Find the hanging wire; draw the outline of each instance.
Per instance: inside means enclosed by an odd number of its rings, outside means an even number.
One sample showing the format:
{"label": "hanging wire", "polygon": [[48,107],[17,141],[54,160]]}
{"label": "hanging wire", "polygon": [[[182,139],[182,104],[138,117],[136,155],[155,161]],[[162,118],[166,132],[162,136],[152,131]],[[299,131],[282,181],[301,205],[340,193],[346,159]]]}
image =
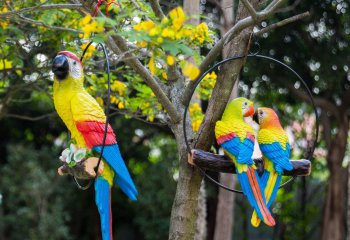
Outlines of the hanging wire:
{"label": "hanging wire", "polygon": [[[102,158],[106,140],[109,121],[110,105],[111,86],[110,81],[110,65],[106,48],[105,47],[102,43],[98,43],[98,46],[101,46],[102,49],[105,57],[106,62],[107,82],[107,102],[105,111],[106,117],[105,123],[104,132],[101,150],[99,157],[98,162],[95,168],[94,169],[96,174],[94,178],[89,180],[89,181],[84,187],[80,184],[75,176],[73,176],[74,181],[79,190],[85,190],[89,189],[98,176],[97,175],[98,171]],[[86,46],[80,59],[81,63],[83,59],[86,52],[93,42],[94,41],[90,41],[87,46]]]}
{"label": "hanging wire", "polygon": [[[315,136],[311,150],[308,153],[306,158],[311,160],[316,146],[318,141],[319,131],[319,118],[317,110],[312,93],[307,84],[304,80],[296,71],[286,64],[276,59],[271,57],[258,54],[260,47],[260,45],[256,42],[253,43],[258,47],[258,51],[253,53],[230,57],[219,62],[214,65],[201,75],[202,76],[195,81],[194,87],[191,93],[192,97],[195,91],[195,90],[203,78],[210,72],[217,69],[220,66],[228,62],[241,59],[252,58],[258,58],[268,60],[276,63],[284,67],[292,73],[301,82],[307,93],[311,102],[314,111],[315,117]],[[189,106],[190,100],[185,107],[184,111],[183,120],[183,130],[185,141],[186,147],[189,154],[192,154],[191,150],[192,150],[187,138],[186,123],[187,114]],[[228,191],[242,194],[242,191],[230,188],[220,183],[207,174],[205,170],[197,166],[201,173],[212,182],[222,188]],[[296,176],[293,176],[285,182],[280,185],[279,188],[283,188],[290,183],[295,180]]]}

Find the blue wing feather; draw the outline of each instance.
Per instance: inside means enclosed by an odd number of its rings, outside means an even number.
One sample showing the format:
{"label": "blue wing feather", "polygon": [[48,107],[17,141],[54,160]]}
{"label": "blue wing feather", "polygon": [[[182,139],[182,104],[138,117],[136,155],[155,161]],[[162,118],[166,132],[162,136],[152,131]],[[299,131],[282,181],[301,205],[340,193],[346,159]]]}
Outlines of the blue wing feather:
{"label": "blue wing feather", "polygon": [[252,165],[253,161],[251,157],[254,149],[254,144],[251,140],[247,138],[242,142],[240,141],[239,137],[233,137],[233,138],[221,144],[221,147],[230,154],[234,156],[236,159],[238,163],[243,164]]}
{"label": "blue wing feather", "polygon": [[275,142],[271,144],[261,144],[259,145],[260,149],[261,150],[263,155],[275,164],[275,170],[280,173],[282,173],[284,169],[285,170],[291,170],[294,168],[293,167],[289,160],[290,156],[290,147],[288,143],[287,142],[286,148],[284,151],[283,149],[279,142]]}

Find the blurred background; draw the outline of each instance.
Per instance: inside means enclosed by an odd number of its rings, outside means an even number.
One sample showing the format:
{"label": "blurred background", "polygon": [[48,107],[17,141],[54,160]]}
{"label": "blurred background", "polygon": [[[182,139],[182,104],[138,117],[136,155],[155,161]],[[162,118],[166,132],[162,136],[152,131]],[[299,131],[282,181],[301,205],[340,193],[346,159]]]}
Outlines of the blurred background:
{"label": "blurred background", "polygon": [[[1,17],[1,13],[36,5],[37,1],[15,1],[1,1],[0,10],[0,239],[99,239],[100,229],[98,213],[95,205],[93,188],[83,192],[77,189],[71,177],[59,177],[56,170],[60,165],[58,158],[67,143],[67,130],[55,112],[52,100],[52,80],[50,60],[64,46],[81,53],[80,42],[76,40],[79,33],[45,27],[45,24],[73,28],[81,14],[58,10],[28,13],[10,19]],[[242,195],[233,195],[232,232],[229,239],[319,239],[326,234],[324,225],[329,221],[335,221],[341,225],[340,229],[350,238],[350,194],[348,141],[349,134],[350,80],[350,50],[349,46],[350,32],[349,2],[341,0],[311,1],[286,1],[286,11],[281,10],[269,21],[276,22],[293,14],[309,11],[311,16],[255,38],[260,46],[259,53],[279,59],[290,66],[304,78],[315,97],[321,125],[319,143],[312,159],[312,174],[308,177],[299,177],[292,183],[278,192],[277,200],[272,209],[277,221],[276,228],[261,227],[255,230],[250,224],[251,209]],[[117,62],[112,69],[114,91],[110,122],[115,131],[122,154],[128,165],[140,194],[138,202],[130,202],[119,190],[113,191],[113,214],[114,234],[116,239],[140,239],[151,240],[168,238],[170,214],[178,178],[178,165],[177,146],[170,129],[161,121],[155,119],[158,104],[138,78],[129,79],[122,63]],[[315,116],[302,84],[295,77],[277,65],[260,59],[250,58],[243,69],[238,87],[238,95],[250,98],[261,106],[270,106],[276,109],[290,137],[293,159],[306,158],[315,137]],[[106,82],[100,55],[95,53],[86,63],[87,83],[90,92],[103,102],[105,98]],[[223,224],[217,216],[219,188],[208,181],[205,185],[206,239],[214,239],[216,229]],[[212,31],[214,42],[220,37],[223,10],[222,1],[212,0],[200,0],[200,18],[207,23]],[[183,1],[159,1],[165,13]],[[207,101],[204,97],[199,105],[201,111],[205,112]],[[134,9],[127,5],[125,16],[129,16]],[[31,18],[46,24],[34,23],[25,18]],[[219,173],[209,173],[213,177],[219,180]],[[202,47],[202,56],[208,51],[208,47]],[[268,25],[264,21],[255,31]],[[45,3],[60,3],[60,1],[45,1]],[[237,6],[237,1],[232,1],[231,7]],[[208,81],[216,81],[214,75]],[[210,87],[202,86],[204,92]],[[218,151],[217,146],[213,146],[213,151]],[[252,51],[258,50],[253,44]]]}

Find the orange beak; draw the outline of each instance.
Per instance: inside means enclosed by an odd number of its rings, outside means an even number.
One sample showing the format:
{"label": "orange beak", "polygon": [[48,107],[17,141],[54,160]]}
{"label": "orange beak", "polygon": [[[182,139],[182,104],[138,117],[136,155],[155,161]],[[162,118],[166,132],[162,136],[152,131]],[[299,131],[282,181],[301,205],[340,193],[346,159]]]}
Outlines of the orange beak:
{"label": "orange beak", "polygon": [[255,111],[254,108],[254,107],[252,104],[248,109],[246,113],[245,112],[244,117],[249,117],[253,115]]}

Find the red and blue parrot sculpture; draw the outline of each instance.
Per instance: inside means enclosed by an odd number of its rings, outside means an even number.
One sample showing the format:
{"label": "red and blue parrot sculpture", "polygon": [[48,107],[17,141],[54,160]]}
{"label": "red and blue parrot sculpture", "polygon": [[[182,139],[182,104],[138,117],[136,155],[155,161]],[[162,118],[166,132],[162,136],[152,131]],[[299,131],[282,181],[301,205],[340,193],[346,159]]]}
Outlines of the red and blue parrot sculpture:
{"label": "red and blue parrot sculpture", "polygon": [[[260,126],[257,139],[258,139],[258,144],[263,156],[264,166],[265,171],[260,178],[260,181],[264,190],[264,194],[267,202],[267,207],[270,207],[274,201],[282,178],[283,170],[292,170],[293,167],[290,161],[290,146],[288,141],[288,137],[281,125],[277,114],[270,108],[258,108],[253,118]],[[253,226],[258,227],[260,223],[259,214],[254,211],[250,222]]]}
{"label": "red and blue parrot sculpture", "polygon": [[215,131],[216,139],[219,145],[223,148],[225,153],[234,163],[236,167],[237,176],[242,188],[243,192],[248,199],[249,203],[255,210],[259,218],[263,220],[268,226],[275,226],[275,221],[270,212],[266,206],[265,198],[260,189],[262,189],[260,184],[258,175],[253,168],[253,163],[252,156],[254,148],[254,142],[255,140],[253,128],[244,121],[244,117],[252,116],[254,113],[253,103],[247,99],[243,98],[236,98],[228,104],[224,112],[221,121],[216,122]]}
{"label": "red and blue parrot sculpture", "polygon": [[[106,117],[103,110],[97,102],[84,88],[83,84],[84,78],[83,67],[81,62],[76,55],[68,51],[60,51],[54,59],[52,69],[54,76],[53,97],[56,110],[59,115],[71,133],[71,137],[77,144],[79,148],[86,148],[98,154],[102,153],[101,152],[104,134]],[[120,153],[114,132],[110,125],[108,125],[107,134],[102,157],[104,164],[104,168],[102,174],[98,176],[95,182],[95,200],[100,215],[102,235],[102,240],[112,240],[111,191],[113,183],[117,184],[126,195],[132,200],[136,200],[138,193],[122,157]]]}

